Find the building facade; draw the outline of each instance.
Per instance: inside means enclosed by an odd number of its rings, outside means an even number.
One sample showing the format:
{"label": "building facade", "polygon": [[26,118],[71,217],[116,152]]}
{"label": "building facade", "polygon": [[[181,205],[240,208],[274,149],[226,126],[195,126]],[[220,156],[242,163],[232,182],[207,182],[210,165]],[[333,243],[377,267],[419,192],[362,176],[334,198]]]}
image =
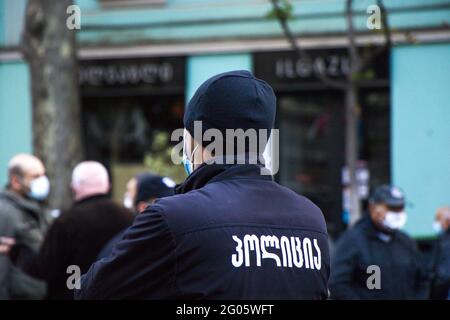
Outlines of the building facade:
{"label": "building facade", "polygon": [[[334,78],[345,77],[348,72],[348,30],[346,22],[344,0],[293,0],[293,18],[288,21],[299,43],[312,57],[310,65],[299,59],[285,38],[277,21],[267,17],[272,8],[269,0],[79,0],[75,3],[81,8],[81,28],[77,33],[84,141],[87,157],[105,162],[111,171],[142,165],[157,146],[159,133],[169,133],[182,125],[183,108],[198,86],[211,75],[232,69],[246,69],[270,83],[275,89],[278,99],[276,127],[280,129],[280,169],[276,179],[281,183],[314,200],[324,211],[331,233],[336,235],[345,229],[345,178],[344,161],[345,139],[344,97],[342,92],[330,89],[319,82],[316,71]],[[360,107],[359,144],[361,191],[363,198],[372,187],[382,183],[393,183],[403,188],[407,196],[409,219],[405,229],[418,239],[432,236],[432,220],[437,207],[450,203],[450,61],[450,0],[384,0],[394,44],[391,50],[380,54],[370,64],[370,75],[362,85],[359,93]],[[9,158],[17,152],[32,152],[31,102],[28,69],[18,49],[26,0],[1,0],[0,6],[0,185],[6,181],[6,165]],[[362,51],[383,45],[383,34],[367,27],[368,9],[375,1],[354,1],[355,20],[358,48]],[[124,184],[116,182],[117,189]]]}

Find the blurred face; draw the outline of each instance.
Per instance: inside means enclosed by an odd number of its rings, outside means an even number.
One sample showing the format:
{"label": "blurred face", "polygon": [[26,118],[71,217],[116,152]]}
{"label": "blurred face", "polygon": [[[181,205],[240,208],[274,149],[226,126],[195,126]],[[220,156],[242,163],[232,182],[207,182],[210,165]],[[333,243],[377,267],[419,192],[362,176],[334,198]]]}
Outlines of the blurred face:
{"label": "blurred face", "polygon": [[445,232],[445,231],[449,230],[450,226],[450,208],[445,207],[438,209],[438,210],[435,217],[435,224],[439,225],[440,229]]}
{"label": "blurred face", "polygon": [[23,196],[27,195],[30,191],[32,182],[37,179],[45,175],[45,169],[43,165],[40,161],[34,160],[29,160],[24,163],[21,167],[22,174],[15,174],[11,175],[10,181],[11,189],[17,193]]}
{"label": "blurred face", "polygon": [[133,178],[127,183],[126,190],[124,197],[124,206],[129,209],[134,209],[135,211],[134,205],[136,197],[137,191],[137,178]]}
{"label": "blurred face", "polygon": [[406,221],[406,215],[404,211],[404,207],[390,207],[385,204],[381,203],[375,204],[370,204],[369,209],[370,217],[375,226],[381,230],[387,232],[391,232],[402,227]]}

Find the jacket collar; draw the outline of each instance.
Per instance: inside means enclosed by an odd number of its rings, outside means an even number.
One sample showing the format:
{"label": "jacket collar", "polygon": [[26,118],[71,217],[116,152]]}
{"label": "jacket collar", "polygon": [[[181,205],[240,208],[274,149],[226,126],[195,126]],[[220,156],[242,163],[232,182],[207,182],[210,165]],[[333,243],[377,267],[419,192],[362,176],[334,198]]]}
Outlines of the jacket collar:
{"label": "jacket collar", "polygon": [[222,180],[241,179],[249,179],[266,180],[270,181],[274,178],[269,174],[261,174],[261,172],[267,171],[262,164],[227,164],[223,160],[224,164],[212,163],[211,164],[205,163],[201,165],[181,184],[176,187],[175,192],[177,194],[187,193],[192,190],[199,189],[210,183]]}
{"label": "jacket collar", "polygon": [[395,230],[390,233],[388,233],[384,232],[375,226],[370,217],[367,213],[364,217],[363,216],[359,222],[359,223],[365,234],[370,238],[372,238],[380,240],[383,236],[380,238],[380,233],[384,234],[387,236],[391,237],[391,239],[395,238],[396,235],[398,231]]}
{"label": "jacket collar", "polygon": [[10,190],[6,189],[5,189],[0,193],[0,197],[7,199],[12,202],[18,207],[21,209],[39,216],[41,215],[42,209],[39,204],[35,201],[27,198],[18,196],[16,193]]}
{"label": "jacket collar", "polygon": [[87,203],[98,200],[105,199],[109,199],[109,195],[107,194],[96,194],[87,197],[81,198],[81,199],[74,202],[73,205],[75,207],[79,205]]}

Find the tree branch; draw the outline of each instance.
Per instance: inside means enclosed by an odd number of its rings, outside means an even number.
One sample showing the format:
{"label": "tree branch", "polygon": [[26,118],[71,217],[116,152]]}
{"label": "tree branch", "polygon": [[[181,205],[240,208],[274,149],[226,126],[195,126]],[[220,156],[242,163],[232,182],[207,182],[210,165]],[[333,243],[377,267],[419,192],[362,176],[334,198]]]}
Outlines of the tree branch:
{"label": "tree branch", "polygon": [[350,72],[348,76],[348,81],[354,81],[354,74],[361,70],[361,60],[358,51],[356,43],[355,35],[355,31],[353,21],[353,9],[352,11],[353,0],[346,0],[346,15],[348,30],[348,34],[349,44],[348,49],[350,60]]}
{"label": "tree branch", "polygon": [[389,52],[392,46],[391,30],[388,21],[388,13],[384,5],[383,0],[377,0],[378,7],[379,5],[382,22],[383,33],[385,40],[384,46],[378,47],[374,50],[368,56],[364,57],[361,63],[361,70],[368,66],[376,56],[383,52]]}
{"label": "tree branch", "polygon": [[[287,15],[282,13],[283,9],[279,6],[279,0],[271,0],[271,1],[275,15],[282,29],[285,36],[294,50],[298,56],[308,64],[312,64],[312,60],[305,50],[300,47],[288,24],[287,19]],[[331,79],[325,75],[318,71],[316,75],[325,85],[336,88],[345,90],[346,86],[345,82],[335,80]]]}
{"label": "tree branch", "polygon": [[377,4],[380,8],[381,17],[382,19],[383,29],[383,33],[385,37],[385,49],[389,50],[392,46],[391,33],[390,27],[388,21],[388,13],[384,5],[383,0],[377,0]]}

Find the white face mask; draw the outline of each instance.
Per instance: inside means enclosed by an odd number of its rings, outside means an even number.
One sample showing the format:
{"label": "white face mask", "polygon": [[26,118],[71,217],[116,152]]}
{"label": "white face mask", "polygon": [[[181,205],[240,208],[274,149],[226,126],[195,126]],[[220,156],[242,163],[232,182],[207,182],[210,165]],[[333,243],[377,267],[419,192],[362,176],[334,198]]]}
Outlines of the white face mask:
{"label": "white face mask", "polygon": [[392,230],[397,230],[402,228],[406,224],[407,218],[405,211],[399,212],[388,211],[385,216],[383,223],[384,226]]}
{"label": "white face mask", "polygon": [[434,221],[432,226],[434,231],[439,234],[440,233],[444,230],[443,229],[441,223],[438,221]]}
{"label": "white face mask", "polygon": [[193,162],[194,154],[197,149],[199,145],[197,144],[193,150],[191,154],[191,155],[190,159],[187,154],[186,141],[187,130],[185,128],[184,130],[184,135],[183,140],[184,138],[183,145],[183,156],[182,160],[184,165],[184,168],[188,176],[191,175],[194,170],[194,164]]}
{"label": "white face mask", "polygon": [[44,175],[37,178],[35,179],[30,182],[30,190],[28,194],[29,197],[39,201],[45,200],[48,196],[50,191],[50,183],[48,177]]}
{"label": "white face mask", "polygon": [[133,201],[131,197],[127,196],[125,196],[123,202],[124,207],[130,209],[134,208],[133,207]]}

